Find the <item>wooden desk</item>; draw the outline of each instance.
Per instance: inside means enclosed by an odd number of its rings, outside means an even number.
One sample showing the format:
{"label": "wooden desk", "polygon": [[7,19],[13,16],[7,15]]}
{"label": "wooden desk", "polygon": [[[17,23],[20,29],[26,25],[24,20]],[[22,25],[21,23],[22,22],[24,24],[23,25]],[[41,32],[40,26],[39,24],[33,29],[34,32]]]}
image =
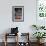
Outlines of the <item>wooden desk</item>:
{"label": "wooden desk", "polygon": [[[16,39],[17,37],[17,41],[15,46],[19,46],[18,37],[18,33],[13,35],[8,33],[6,33],[5,36],[5,46],[9,45],[8,44],[7,39],[8,37],[6,36],[17,36]],[[27,42],[25,42],[26,46],[30,46],[29,37],[29,33],[21,33],[21,36],[24,36],[22,37],[26,36]],[[22,43],[23,43],[23,42],[22,41]]]}
{"label": "wooden desk", "polygon": [[6,33],[5,36],[5,46],[7,46],[8,43],[7,40],[8,37],[6,36],[17,36],[17,43],[16,41],[17,44],[14,46],[18,46],[18,38],[18,34],[12,34]]}

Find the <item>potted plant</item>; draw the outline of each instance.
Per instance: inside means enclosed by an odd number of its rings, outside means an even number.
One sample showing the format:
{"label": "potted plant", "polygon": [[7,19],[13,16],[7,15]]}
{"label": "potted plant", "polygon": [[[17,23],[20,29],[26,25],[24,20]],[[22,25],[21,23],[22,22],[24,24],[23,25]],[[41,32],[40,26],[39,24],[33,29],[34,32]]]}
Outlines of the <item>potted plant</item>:
{"label": "potted plant", "polygon": [[46,38],[43,36],[46,36],[46,33],[44,32],[36,32],[32,34],[37,38],[38,43],[40,43],[40,41],[42,38]]}
{"label": "potted plant", "polygon": [[[40,32],[39,30],[45,30],[45,26],[32,25],[32,28],[34,28],[35,30],[37,30],[37,32],[33,33],[34,36],[37,38],[38,43],[40,43],[42,41],[43,41],[42,38],[46,38],[44,36],[46,36],[46,33],[45,32]],[[38,31],[39,31],[39,32]]]}

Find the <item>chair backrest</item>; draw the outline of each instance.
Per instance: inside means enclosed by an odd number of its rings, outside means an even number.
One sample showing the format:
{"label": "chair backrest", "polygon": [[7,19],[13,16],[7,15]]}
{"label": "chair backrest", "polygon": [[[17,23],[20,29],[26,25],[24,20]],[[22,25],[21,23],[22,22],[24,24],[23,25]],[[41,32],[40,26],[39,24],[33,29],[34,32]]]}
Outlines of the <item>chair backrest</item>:
{"label": "chair backrest", "polygon": [[14,28],[11,28],[11,34],[19,33],[18,32],[18,27]]}

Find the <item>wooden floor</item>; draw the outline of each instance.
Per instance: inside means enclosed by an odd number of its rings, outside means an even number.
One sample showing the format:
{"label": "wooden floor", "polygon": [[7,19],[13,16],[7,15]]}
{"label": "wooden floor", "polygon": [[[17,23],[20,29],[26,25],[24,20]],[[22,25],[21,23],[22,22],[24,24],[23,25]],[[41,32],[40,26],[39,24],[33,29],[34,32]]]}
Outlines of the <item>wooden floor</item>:
{"label": "wooden floor", "polygon": [[[14,43],[10,42],[10,44],[9,42],[7,46],[15,46],[15,41]],[[37,46],[37,43],[32,42],[31,44],[30,42],[30,46]],[[4,45],[3,41],[2,44],[0,41],[0,46],[4,46]],[[45,42],[44,45],[41,46],[46,46],[46,44]],[[21,46],[22,46],[22,45],[21,44]],[[24,44],[24,46],[25,46],[25,45]]]}

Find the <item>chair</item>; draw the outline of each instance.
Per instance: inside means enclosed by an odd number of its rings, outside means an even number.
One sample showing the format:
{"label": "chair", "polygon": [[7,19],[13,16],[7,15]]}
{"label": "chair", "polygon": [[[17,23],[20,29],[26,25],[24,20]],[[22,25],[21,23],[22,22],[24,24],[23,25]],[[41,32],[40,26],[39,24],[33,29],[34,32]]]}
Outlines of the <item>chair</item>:
{"label": "chair", "polygon": [[[13,34],[10,34],[6,33],[5,36],[5,46],[7,46],[8,42],[7,43],[7,38],[10,38],[12,36],[17,36],[16,46],[18,46],[18,33],[17,35],[15,34],[11,35]],[[15,39],[16,39],[16,38],[15,37]]]}
{"label": "chair", "polygon": [[[5,33],[5,46],[7,46],[8,42],[7,43],[7,38],[12,38],[13,36],[17,36],[15,39],[16,40],[17,40],[16,45],[17,46],[18,46],[18,32],[18,27],[14,28],[11,28],[11,33]],[[16,38],[17,38],[17,39],[16,39]]]}

